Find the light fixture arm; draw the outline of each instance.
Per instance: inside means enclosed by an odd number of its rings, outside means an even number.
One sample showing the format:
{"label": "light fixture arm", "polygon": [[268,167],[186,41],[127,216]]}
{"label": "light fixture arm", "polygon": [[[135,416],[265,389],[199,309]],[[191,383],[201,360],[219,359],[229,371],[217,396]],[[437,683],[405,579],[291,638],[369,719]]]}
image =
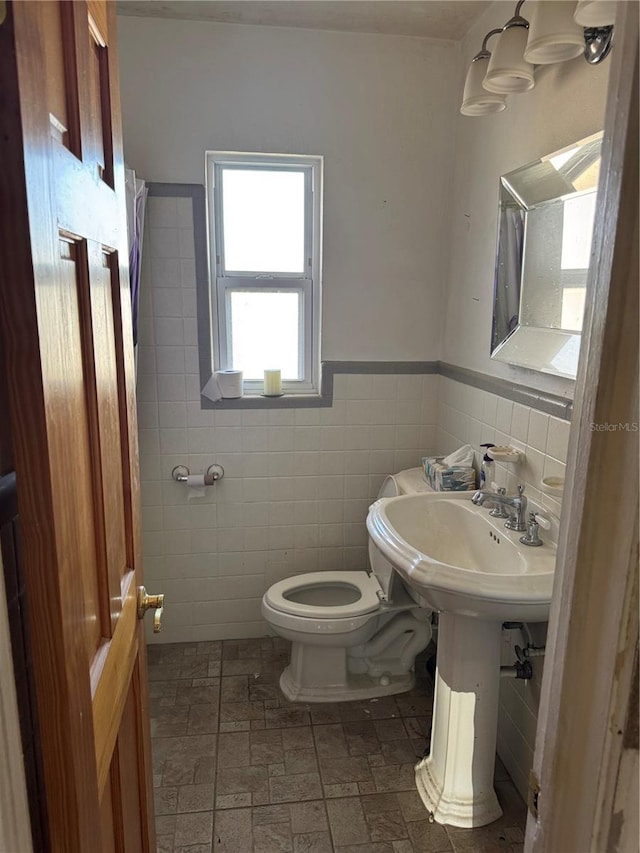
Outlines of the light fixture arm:
{"label": "light fixture arm", "polygon": [[506,23],[503,27],[503,31],[513,27],[522,27],[526,29],[529,29],[529,21],[520,15],[520,11],[525,0],[519,0],[515,9],[514,16],[509,20]]}
{"label": "light fixture arm", "polygon": [[502,28],[497,28],[489,31],[485,36],[483,40],[481,50],[473,57],[472,62],[475,62],[480,59],[489,58],[491,55],[487,48],[487,43],[490,37],[500,34],[502,32]]}

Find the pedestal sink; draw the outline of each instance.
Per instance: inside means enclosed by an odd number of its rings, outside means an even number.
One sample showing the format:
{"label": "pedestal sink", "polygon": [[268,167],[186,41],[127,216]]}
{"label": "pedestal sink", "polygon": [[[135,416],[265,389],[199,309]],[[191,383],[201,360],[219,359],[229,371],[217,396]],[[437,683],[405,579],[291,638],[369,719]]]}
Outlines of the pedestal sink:
{"label": "pedestal sink", "polygon": [[431,753],[416,766],[416,784],[424,804],[437,822],[463,827],[478,827],[494,821],[502,814],[493,786],[499,694],[501,626],[503,621],[548,621],[556,553],[554,544],[546,543],[539,547],[526,547],[519,542],[520,534],[505,529],[503,520],[491,517],[486,509],[472,504],[470,493],[426,493],[379,500],[371,507],[366,524],[373,543],[400,574],[417,603],[440,612]]}

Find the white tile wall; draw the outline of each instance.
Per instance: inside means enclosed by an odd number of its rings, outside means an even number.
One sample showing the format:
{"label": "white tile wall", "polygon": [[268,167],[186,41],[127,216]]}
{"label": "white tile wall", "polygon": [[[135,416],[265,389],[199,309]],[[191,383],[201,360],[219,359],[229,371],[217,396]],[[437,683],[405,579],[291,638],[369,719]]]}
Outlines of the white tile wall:
{"label": "white tile wall", "polygon": [[[495,482],[513,492],[517,483],[524,483],[528,497],[558,520],[561,512],[561,501],[542,492],[540,482],[543,476],[564,476],[570,423],[444,377],[440,377],[438,426],[436,441],[439,453],[447,453],[464,443],[472,444],[477,449],[480,443],[510,444],[525,453],[525,461],[517,465],[495,465]],[[540,688],[544,658],[532,658],[534,678],[527,682],[507,678],[501,681],[498,752],[522,796],[526,801],[529,771],[532,766]],[[504,633],[503,664],[512,664],[515,660],[514,645],[526,645],[527,639],[519,630]],[[546,624],[529,626],[535,645],[544,645],[546,636]],[[478,450],[475,460],[479,466],[481,456]]]}
{"label": "white tile wall", "polygon": [[[494,474],[496,483],[513,491],[518,483],[524,483],[529,498],[559,519],[562,504],[557,498],[545,494],[541,489],[541,478],[549,476],[564,476],[570,423],[498,396],[444,377],[440,377],[439,414],[436,441],[439,453],[447,453],[464,443],[468,443],[478,449],[481,443],[507,444],[521,450],[524,455],[524,462],[517,465],[495,464]],[[477,449],[475,462],[479,465],[481,457]]]}
{"label": "white tile wall", "polygon": [[[386,474],[419,464],[421,455],[435,452],[438,376],[413,375],[336,375],[334,382],[334,402],[331,408],[284,410],[204,410],[200,409],[191,200],[150,197],[148,208],[141,299],[138,365],[138,407],[146,585],[149,589],[163,591],[167,597],[161,642],[257,636],[267,632],[259,611],[262,594],[276,580],[305,571],[365,568],[367,559],[366,512]],[[214,461],[224,465],[226,477],[201,499],[188,502],[186,487],[171,481],[171,469],[178,464],[187,465],[193,473],[202,472]]]}

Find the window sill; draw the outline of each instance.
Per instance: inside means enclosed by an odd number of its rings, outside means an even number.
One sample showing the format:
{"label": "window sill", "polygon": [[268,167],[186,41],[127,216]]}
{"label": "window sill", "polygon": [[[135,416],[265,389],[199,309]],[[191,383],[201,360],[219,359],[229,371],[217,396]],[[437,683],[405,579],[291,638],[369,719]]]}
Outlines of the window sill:
{"label": "window sill", "polygon": [[266,397],[259,394],[248,394],[240,398],[224,398],[216,402],[212,401],[201,395],[201,408],[212,410],[239,409],[284,409],[330,407],[332,403],[332,394],[327,394],[322,393],[296,394],[285,394],[279,397]]}

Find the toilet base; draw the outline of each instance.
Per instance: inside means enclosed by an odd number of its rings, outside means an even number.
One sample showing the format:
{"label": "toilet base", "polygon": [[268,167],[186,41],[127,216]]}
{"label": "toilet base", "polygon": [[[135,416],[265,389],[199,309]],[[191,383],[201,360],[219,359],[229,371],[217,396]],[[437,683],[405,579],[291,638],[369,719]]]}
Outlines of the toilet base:
{"label": "toilet base", "polygon": [[410,691],[415,686],[415,677],[413,671],[401,675],[378,678],[374,678],[365,674],[348,674],[345,682],[337,685],[325,685],[317,687],[300,685],[293,676],[291,666],[287,666],[280,677],[280,687],[285,697],[291,702],[312,703],[323,703],[377,698]]}

